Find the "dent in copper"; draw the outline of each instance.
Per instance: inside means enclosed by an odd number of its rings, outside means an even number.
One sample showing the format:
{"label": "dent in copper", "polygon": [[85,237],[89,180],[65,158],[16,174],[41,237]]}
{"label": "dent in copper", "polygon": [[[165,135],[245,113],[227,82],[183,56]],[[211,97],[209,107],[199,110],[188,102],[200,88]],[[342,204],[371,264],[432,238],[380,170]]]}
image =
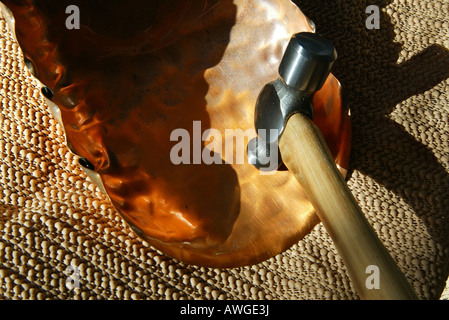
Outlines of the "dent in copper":
{"label": "dent in copper", "polygon": [[[277,68],[291,34],[303,31],[315,31],[311,23],[294,4],[287,0],[188,1],[184,0],[158,1],[57,1],[3,0],[14,14],[16,36],[26,57],[34,64],[37,78],[54,92],[53,101],[59,108],[68,144],[72,151],[91,162],[113,204],[141,237],[160,250],[189,263],[211,266],[229,267],[256,263],[282,252],[307,234],[318,220],[300,185],[288,171],[279,171],[272,175],[262,175],[245,159],[245,164],[207,164],[174,165],[170,160],[170,151],[177,142],[170,141],[170,134],[174,129],[184,128],[192,135],[193,121],[201,121],[202,131],[213,127],[225,135],[225,129],[253,129],[254,103],[262,86],[277,77]],[[332,74],[322,89],[315,96],[315,121],[323,132],[337,163],[343,169],[347,167],[350,144],[350,118],[341,103],[339,82]],[[81,30],[69,30],[65,27],[66,7],[75,4],[81,9]],[[201,146],[201,151],[210,141],[205,140]],[[222,140],[224,151],[228,140]]]}

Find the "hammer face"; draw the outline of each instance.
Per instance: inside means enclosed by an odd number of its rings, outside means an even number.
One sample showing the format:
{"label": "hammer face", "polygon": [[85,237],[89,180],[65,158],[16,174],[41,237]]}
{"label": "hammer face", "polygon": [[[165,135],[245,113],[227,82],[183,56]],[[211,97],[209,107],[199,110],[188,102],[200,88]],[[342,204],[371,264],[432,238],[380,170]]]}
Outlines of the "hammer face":
{"label": "hammer face", "polygon": [[318,91],[323,85],[337,57],[337,53],[332,43],[328,40],[314,33],[306,32],[294,34],[291,39],[284,54],[283,58],[279,67],[279,75],[287,85],[301,91],[314,92]]}

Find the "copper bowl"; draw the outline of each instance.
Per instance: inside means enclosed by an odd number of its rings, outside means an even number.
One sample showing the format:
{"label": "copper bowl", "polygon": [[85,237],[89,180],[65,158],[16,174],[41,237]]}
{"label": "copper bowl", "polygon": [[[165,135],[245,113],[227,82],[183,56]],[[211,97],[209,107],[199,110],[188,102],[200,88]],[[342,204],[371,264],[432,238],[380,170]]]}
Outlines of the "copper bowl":
{"label": "copper bowl", "polygon": [[[253,129],[254,107],[257,96],[264,84],[277,78],[277,69],[287,43],[293,33],[316,30],[313,24],[290,0],[231,0],[111,1],[64,1],[3,0],[0,5],[35,76],[48,91],[46,102],[65,130],[68,147],[81,158],[89,175],[108,196],[115,207],[141,238],[167,254],[190,263],[207,266],[230,267],[252,264],[269,258],[285,250],[302,238],[315,226],[318,220],[301,187],[290,172],[282,169],[271,175],[263,175],[249,163],[245,154],[241,164],[235,156],[241,146],[233,139],[228,139],[227,133]],[[331,74],[323,87],[315,96],[315,121],[323,133],[342,174],[346,173],[350,149],[350,121],[348,111],[342,104],[340,82]],[[191,140],[190,164],[174,164],[169,154],[179,142],[171,135],[178,128],[187,132]],[[79,18],[80,28],[68,28],[70,20]],[[206,164],[198,154],[209,156],[218,163]],[[80,15],[67,9],[70,5],[79,10]],[[254,136],[247,135],[243,146]]]}

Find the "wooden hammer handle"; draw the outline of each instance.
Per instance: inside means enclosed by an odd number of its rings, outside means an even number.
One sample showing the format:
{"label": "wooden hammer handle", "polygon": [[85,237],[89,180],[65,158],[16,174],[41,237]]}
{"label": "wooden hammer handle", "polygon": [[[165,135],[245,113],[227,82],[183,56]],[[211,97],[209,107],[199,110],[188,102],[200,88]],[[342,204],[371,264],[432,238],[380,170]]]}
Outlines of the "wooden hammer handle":
{"label": "wooden hammer handle", "polygon": [[[377,236],[373,229],[365,217],[341,174],[338,170],[325,141],[320,131],[316,126],[307,116],[298,113],[292,116],[288,121],[284,132],[279,142],[279,146],[282,158],[288,169],[292,172],[303,187],[323,224],[332,238],[338,251],[344,262],[354,286],[361,299],[389,300],[394,299],[418,299],[409,283]],[[377,289],[376,282],[377,278],[379,280]]]}

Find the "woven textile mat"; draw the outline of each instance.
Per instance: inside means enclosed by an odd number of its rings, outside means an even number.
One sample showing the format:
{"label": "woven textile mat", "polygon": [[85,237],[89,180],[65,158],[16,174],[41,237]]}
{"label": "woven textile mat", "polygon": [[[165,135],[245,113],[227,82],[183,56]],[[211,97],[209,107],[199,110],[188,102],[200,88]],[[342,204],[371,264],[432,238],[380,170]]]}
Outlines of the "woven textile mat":
{"label": "woven textile mat", "polygon": [[[37,84],[25,67],[22,54],[3,18],[0,18],[0,299],[339,299],[358,299],[342,261],[325,229],[319,223],[311,233],[287,251],[265,262],[252,266],[225,270],[192,266],[173,259],[157,251],[134,235],[100,191],[83,172],[66,146],[62,130],[45,105]],[[317,31],[333,41],[340,56],[334,72],[344,86],[346,98],[353,117],[353,148],[348,183],[367,217],[421,299],[447,299],[449,292],[444,292],[449,268],[449,1],[404,0],[375,2],[381,10],[380,28],[369,30],[365,26],[367,1],[338,1],[297,1],[298,5],[317,26]],[[78,289],[67,285],[74,277],[73,269],[79,271]]]}

